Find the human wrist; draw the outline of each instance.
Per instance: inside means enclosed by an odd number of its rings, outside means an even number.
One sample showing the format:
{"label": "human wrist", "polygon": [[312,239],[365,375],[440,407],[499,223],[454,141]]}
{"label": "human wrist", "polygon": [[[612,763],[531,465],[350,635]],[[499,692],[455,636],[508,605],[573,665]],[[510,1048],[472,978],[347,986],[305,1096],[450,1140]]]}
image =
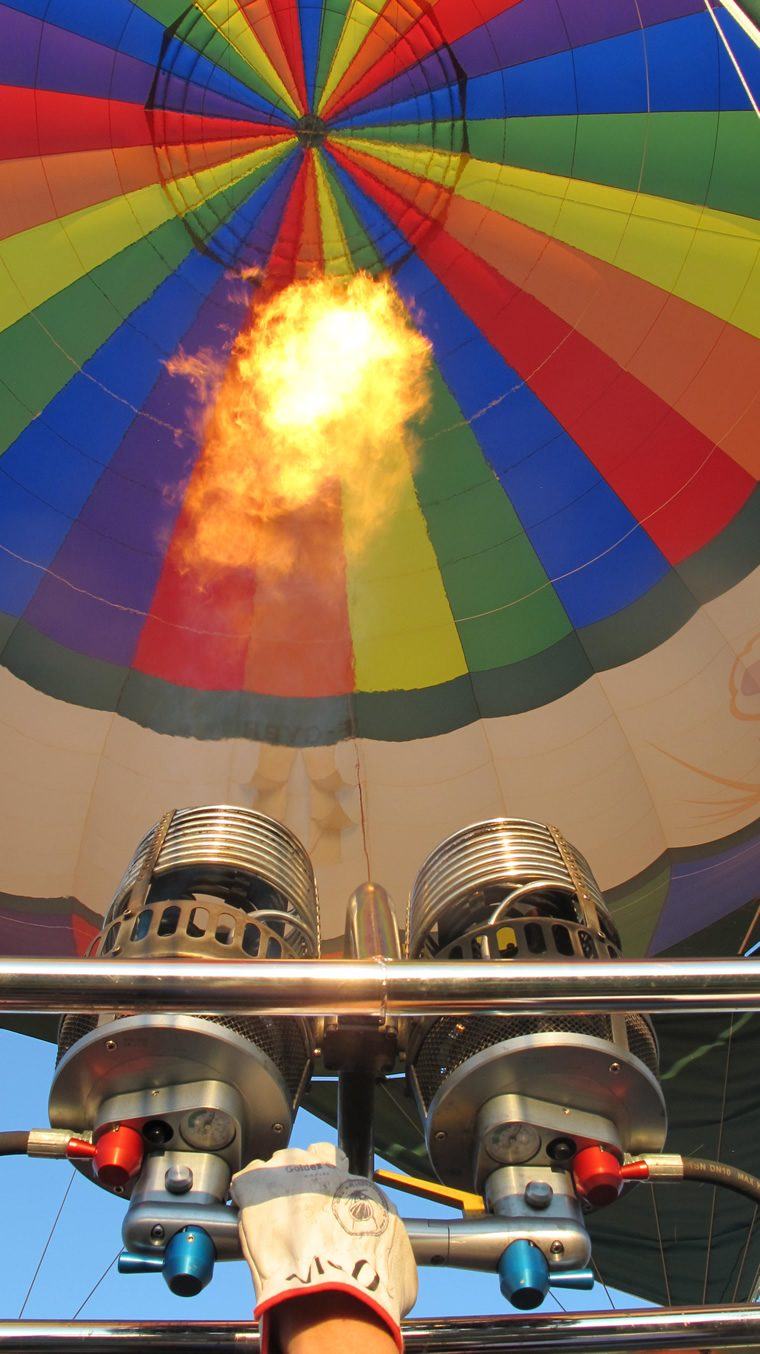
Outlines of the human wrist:
{"label": "human wrist", "polygon": [[[295,1334],[299,1329],[313,1329],[314,1313],[320,1313],[319,1322],[332,1322],[333,1313],[338,1315],[340,1328],[338,1348],[345,1354],[343,1339],[349,1324],[356,1330],[354,1342],[357,1354],[370,1354],[360,1333],[376,1330],[378,1338],[371,1346],[384,1354],[403,1354],[403,1339],[400,1323],[394,1320],[385,1303],[368,1294],[356,1285],[325,1281],[308,1287],[294,1288],[271,1295],[257,1304],[254,1315],[258,1318],[262,1354],[285,1354],[282,1338],[283,1329]],[[318,1349],[334,1354],[334,1349],[322,1339]],[[316,1347],[308,1345],[308,1354],[316,1354]]]}
{"label": "human wrist", "polygon": [[318,1293],[305,1292],[280,1304],[270,1312],[271,1348],[279,1354],[335,1354],[336,1349],[342,1354],[393,1354],[399,1346],[386,1321],[360,1298],[354,1295],[332,1290]]}

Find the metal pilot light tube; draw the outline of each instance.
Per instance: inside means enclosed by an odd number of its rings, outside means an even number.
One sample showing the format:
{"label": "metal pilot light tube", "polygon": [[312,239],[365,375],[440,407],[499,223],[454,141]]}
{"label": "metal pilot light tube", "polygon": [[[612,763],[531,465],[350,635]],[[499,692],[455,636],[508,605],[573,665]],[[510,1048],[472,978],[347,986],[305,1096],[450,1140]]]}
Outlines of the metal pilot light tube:
{"label": "metal pilot light tube", "polygon": [[[666,1112],[658,1080],[658,1048],[650,1020],[638,1014],[583,1013],[450,1016],[414,1021],[408,1051],[409,1077],[424,1126],[429,1157],[442,1183],[484,1194],[490,1212],[521,1227],[521,1238],[507,1247],[498,1264],[502,1290],[515,1307],[539,1306],[551,1284],[581,1287],[589,1282],[590,1243],[584,1221],[586,1212],[614,1201],[621,1188],[620,1169],[624,1154],[660,1150],[665,1140]],[[410,896],[406,948],[410,958],[443,961],[517,960],[554,963],[619,959],[620,939],[586,860],[555,828],[524,820],[494,819],[465,828],[442,843],[425,861]]]}
{"label": "metal pilot light tube", "polygon": [[[122,1232],[126,1249],[119,1266],[124,1273],[161,1268],[173,1292],[190,1296],[210,1279],[214,1260],[237,1253],[237,1222],[226,1202],[231,1174],[254,1157],[266,1157],[287,1144],[297,1106],[309,1075],[314,1038],[310,1022],[297,1017],[213,1016],[143,1012],[129,1016],[69,1014],[60,1023],[58,1061],[49,1099],[52,1126],[76,1124],[94,1135],[95,1158],[79,1166],[102,1186],[130,1200]],[[304,848],[284,826],[254,811],[226,805],[179,810],[165,816],[142,839],[116,893],[95,946],[95,955],[113,960],[314,959],[320,948],[318,900],[313,872]]]}
{"label": "metal pilot light tube", "polygon": [[[352,1173],[371,1177],[374,1169],[373,1129],[375,1084],[383,1074],[392,1070],[398,1051],[398,1022],[391,1020],[344,1020],[327,1024],[324,1036],[325,1065],[338,1071],[337,1123],[339,1144],[346,1154]],[[373,958],[396,959],[400,957],[401,947],[397,921],[386,889],[368,881],[355,890],[348,903],[344,941],[344,954],[351,959]]]}

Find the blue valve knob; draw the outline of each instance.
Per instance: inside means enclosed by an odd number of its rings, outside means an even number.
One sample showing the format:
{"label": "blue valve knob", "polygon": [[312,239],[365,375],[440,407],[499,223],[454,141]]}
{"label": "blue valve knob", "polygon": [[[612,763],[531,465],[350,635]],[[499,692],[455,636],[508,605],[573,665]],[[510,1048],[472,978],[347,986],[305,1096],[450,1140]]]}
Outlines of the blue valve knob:
{"label": "blue valve knob", "polygon": [[167,1244],[163,1260],[163,1275],[170,1289],[175,1295],[188,1297],[195,1296],[205,1288],[212,1278],[216,1254],[212,1240],[204,1228],[189,1226],[176,1233]]}
{"label": "blue valve knob", "polygon": [[590,1290],[594,1287],[595,1277],[591,1268],[572,1270],[557,1270],[551,1272],[550,1283],[552,1288]]}
{"label": "blue valve knob", "polygon": [[501,1291],[506,1300],[513,1306],[522,1310],[529,1310],[540,1306],[549,1291],[549,1266],[541,1250],[532,1243],[523,1238],[511,1243],[504,1251],[499,1261],[498,1270]]}
{"label": "blue valve knob", "polygon": [[151,1272],[162,1271],[164,1260],[163,1252],[149,1253],[130,1252],[126,1251],[120,1254],[117,1265],[118,1272],[122,1274],[141,1274]]}

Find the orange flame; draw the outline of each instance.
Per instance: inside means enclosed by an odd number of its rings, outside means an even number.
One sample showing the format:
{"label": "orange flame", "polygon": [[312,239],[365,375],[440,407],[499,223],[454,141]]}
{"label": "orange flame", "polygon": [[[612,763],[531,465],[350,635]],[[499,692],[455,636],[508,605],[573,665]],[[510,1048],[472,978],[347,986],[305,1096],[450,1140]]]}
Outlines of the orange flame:
{"label": "orange flame", "polygon": [[298,551],[297,516],[302,509],[332,514],[342,495],[351,501],[342,526],[347,550],[356,552],[382,522],[409,473],[417,449],[413,423],[426,409],[430,394],[430,344],[415,329],[392,283],[360,273],[350,279],[324,277],[300,281],[254,305],[251,322],[235,340],[231,362],[223,377],[216,361],[203,353],[171,359],[168,370],[189,377],[204,408],[204,449],[185,495],[185,529],[182,534],[182,563],[197,574],[227,567],[262,568],[285,574],[294,567]]}

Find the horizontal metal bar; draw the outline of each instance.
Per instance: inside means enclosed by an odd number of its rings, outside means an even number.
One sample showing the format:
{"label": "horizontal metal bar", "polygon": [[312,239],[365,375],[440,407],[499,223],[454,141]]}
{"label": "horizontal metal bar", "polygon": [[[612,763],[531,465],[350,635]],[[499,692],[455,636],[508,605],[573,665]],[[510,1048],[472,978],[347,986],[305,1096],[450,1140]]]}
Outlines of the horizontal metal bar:
{"label": "horizontal metal bar", "polygon": [[760,1010],[760,960],[701,960],[557,962],[435,962],[374,960],[124,961],[109,959],[6,959],[0,960],[0,1012],[131,1012],[139,1010],[182,1012],[325,1016],[343,1014],[380,1017],[480,1013],[638,1010],[652,1013],[745,1011]]}
{"label": "horizontal metal bar", "polygon": [[[637,1354],[642,1351],[760,1349],[760,1310],[755,1307],[728,1307],[589,1312],[551,1316],[521,1316],[409,1321],[404,1323],[405,1347],[412,1354],[480,1354],[481,1350],[502,1354],[564,1354],[569,1350],[586,1353],[595,1347],[607,1354]],[[246,1354],[260,1354],[256,1325],[242,1326],[236,1323],[0,1321],[0,1354],[109,1354],[116,1348],[120,1354],[140,1354],[147,1349],[177,1350],[187,1354],[210,1354],[215,1351],[242,1351]]]}
{"label": "horizontal metal bar", "polygon": [[[563,1264],[567,1267],[568,1251],[588,1244],[584,1234],[567,1222],[549,1221],[543,1216],[512,1219],[490,1215],[458,1219],[402,1218],[418,1266],[437,1266],[496,1274],[499,1261],[507,1246],[520,1237],[548,1246],[549,1239],[556,1234],[565,1242],[566,1253]],[[232,1206],[207,1204],[203,1206],[179,1205],[187,1210],[180,1214],[182,1224],[206,1228],[217,1251],[217,1262],[234,1262],[243,1259],[238,1234],[237,1210]],[[123,1236],[127,1254],[134,1258],[133,1272],[140,1272],[139,1265],[143,1260],[161,1269],[164,1253],[146,1252],[147,1234],[152,1224],[177,1229],[178,1208],[176,1201],[165,1208],[156,1204],[143,1206],[146,1211],[140,1216],[139,1208],[131,1207],[124,1224]],[[575,1269],[586,1263],[587,1250],[577,1258]]]}

